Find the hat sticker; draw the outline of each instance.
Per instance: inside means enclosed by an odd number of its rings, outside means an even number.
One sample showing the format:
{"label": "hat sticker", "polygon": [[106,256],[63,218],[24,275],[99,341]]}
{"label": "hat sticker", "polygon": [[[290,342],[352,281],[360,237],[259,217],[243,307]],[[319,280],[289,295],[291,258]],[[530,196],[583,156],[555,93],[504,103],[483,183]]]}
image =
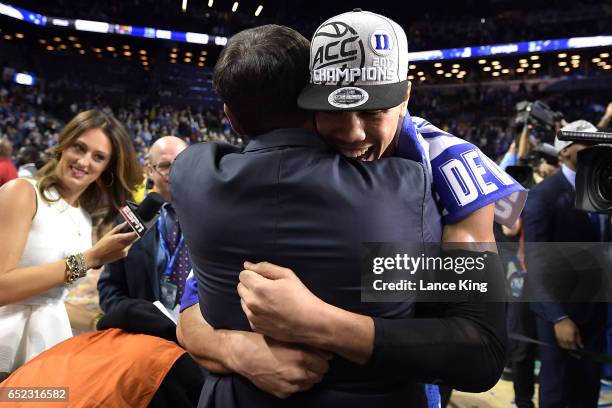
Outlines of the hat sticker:
{"label": "hat sticker", "polygon": [[360,106],[366,103],[369,98],[369,94],[363,89],[356,87],[342,87],[330,93],[328,100],[329,104],[337,108],[352,108]]}
{"label": "hat sticker", "polygon": [[370,39],[370,46],[373,51],[377,54],[383,56],[390,54],[394,46],[393,42],[393,38],[390,33],[386,30],[382,29],[377,29],[371,34]]}

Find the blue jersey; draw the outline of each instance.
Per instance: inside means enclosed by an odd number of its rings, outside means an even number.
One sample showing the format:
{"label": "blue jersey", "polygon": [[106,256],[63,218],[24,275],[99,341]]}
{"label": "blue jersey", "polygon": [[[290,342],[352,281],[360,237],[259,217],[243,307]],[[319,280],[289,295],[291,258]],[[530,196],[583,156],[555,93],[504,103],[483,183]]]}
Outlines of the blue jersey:
{"label": "blue jersey", "polygon": [[432,179],[432,193],[441,211],[443,224],[452,224],[485,206],[495,202],[495,222],[512,227],[520,215],[527,197],[527,191],[515,180],[472,144],[438,128],[423,118],[406,115],[399,137],[397,155],[424,163]]}

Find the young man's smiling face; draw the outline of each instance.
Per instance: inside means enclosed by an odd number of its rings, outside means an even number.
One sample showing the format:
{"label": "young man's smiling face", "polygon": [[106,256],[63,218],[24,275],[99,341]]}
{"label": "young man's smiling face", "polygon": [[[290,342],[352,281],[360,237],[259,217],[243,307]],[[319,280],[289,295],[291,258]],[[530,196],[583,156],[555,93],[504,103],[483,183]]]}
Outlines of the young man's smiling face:
{"label": "young man's smiling face", "polygon": [[393,154],[395,149],[395,140],[401,128],[401,124],[407,112],[407,107],[410,91],[410,85],[403,102],[399,105],[388,109],[369,111],[326,111],[316,112],[315,117],[317,131],[326,141],[337,148],[339,152],[346,156],[359,160],[368,161],[376,160],[384,156]]}

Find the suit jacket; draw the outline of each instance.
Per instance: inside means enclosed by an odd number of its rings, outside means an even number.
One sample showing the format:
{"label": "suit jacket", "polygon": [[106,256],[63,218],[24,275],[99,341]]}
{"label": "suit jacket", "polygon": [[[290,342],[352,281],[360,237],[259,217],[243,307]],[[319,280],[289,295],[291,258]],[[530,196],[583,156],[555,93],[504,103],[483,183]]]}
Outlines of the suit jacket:
{"label": "suit jacket", "polygon": [[568,316],[577,323],[585,322],[593,317],[593,313],[600,313],[600,304],[584,302],[600,290],[605,281],[605,276],[600,264],[601,259],[588,252],[580,250],[578,245],[564,244],[554,244],[538,245],[538,243],[585,243],[598,241],[598,234],[588,214],[575,208],[576,191],[560,170],[533,188],[530,192],[523,215],[526,246],[526,259],[528,274],[526,291],[528,297],[538,301],[531,304],[534,312],[547,321],[553,322],[564,316]]}
{"label": "suit jacket", "polygon": [[106,264],[98,282],[99,300],[101,308],[105,315],[98,325],[99,329],[114,328],[120,328],[129,332],[153,335],[176,341],[175,324],[158,310],[152,303],[160,298],[160,279],[164,271],[166,260],[159,248],[159,241],[156,223],[140,240],[136,241],[125,258],[112,263]]}
{"label": "suit jacket", "polygon": [[[313,293],[327,302],[358,313],[389,318],[407,317],[413,314],[413,303],[362,303],[360,293],[361,260],[364,255],[362,242],[439,242],[441,233],[440,217],[430,191],[430,183],[424,166],[411,160],[392,158],[366,163],[344,158],[332,150],[315,133],[302,129],[281,129],[256,137],[242,153],[232,146],[215,143],[192,145],[178,156],[171,171],[170,184],[173,204],[182,226],[198,282],[200,305],[204,317],[215,328],[251,330],[241,307],[236,288],[244,260],[257,261],[266,260],[292,268]],[[282,401],[261,392],[240,376],[208,376],[202,395],[207,399],[202,405],[232,406],[272,406],[276,404],[292,406],[405,406],[415,401],[422,387],[393,378],[379,377],[366,367],[353,364],[336,356],[323,382],[313,390]]]}

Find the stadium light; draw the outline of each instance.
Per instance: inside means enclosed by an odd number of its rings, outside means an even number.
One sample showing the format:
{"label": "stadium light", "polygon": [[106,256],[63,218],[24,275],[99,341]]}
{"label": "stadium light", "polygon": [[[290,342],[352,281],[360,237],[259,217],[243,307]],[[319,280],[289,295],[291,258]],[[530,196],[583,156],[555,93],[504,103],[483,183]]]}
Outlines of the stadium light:
{"label": "stadium light", "polygon": [[459,72],[459,69],[455,68],[454,67],[451,71],[451,73],[456,74]]}
{"label": "stadium light", "polygon": [[541,64],[537,63],[535,64],[533,64],[532,67],[537,69],[538,68],[542,67],[541,66]]}
{"label": "stadium light", "polygon": [[[41,44],[45,44],[48,42],[44,39],[39,39],[39,43]],[[592,61],[595,62],[597,61]]]}
{"label": "stadium light", "polygon": [[491,67],[487,66],[485,66],[484,68],[483,66],[483,71],[487,72],[490,71],[491,71]]}
{"label": "stadium light", "polygon": [[263,9],[263,5],[259,5],[256,10],[254,14],[256,17],[259,16]]}
{"label": "stadium light", "polygon": [[539,56],[537,55],[534,55],[530,56],[530,59],[533,60],[538,60],[539,58]]}
{"label": "stadium light", "polygon": [[608,53],[601,53],[600,56],[602,58],[607,58],[611,55]]}
{"label": "stadium light", "polygon": [[236,12],[238,8],[239,3],[236,1],[235,3],[234,1],[232,8],[232,12]]}
{"label": "stadium light", "polygon": [[525,71],[524,68],[517,68],[516,71],[518,73],[523,73]]}
{"label": "stadium light", "polygon": [[213,6],[213,0],[208,0],[208,7],[212,8]]}
{"label": "stadium light", "polygon": [[528,60],[526,59],[520,59],[519,62],[520,64],[524,64],[528,62]]}
{"label": "stadium light", "polygon": [[82,45],[80,43],[76,43],[72,45],[76,48],[77,48],[77,49],[82,47]]}
{"label": "stadium light", "polygon": [[31,86],[34,85],[35,81],[34,77],[28,74],[22,73],[16,73],[14,76],[14,82],[21,85]]}
{"label": "stadium light", "polygon": [[453,63],[452,68],[459,68],[460,66],[460,64],[454,64]]}
{"label": "stadium light", "polygon": [[558,58],[566,58],[567,56],[567,54],[565,53],[560,53],[559,55],[558,53]]}
{"label": "stadium light", "polygon": [[434,67],[440,67],[443,65],[440,63],[436,63],[435,62]]}
{"label": "stadium light", "polygon": [[445,72],[442,70],[438,70],[435,72],[439,75],[443,74]]}
{"label": "stadium light", "polygon": [[578,55],[572,55],[571,59],[574,60],[579,60],[580,58],[580,56]]}
{"label": "stadium light", "polygon": [[15,36],[15,37],[19,39],[23,39],[24,38],[24,34],[20,33],[16,33]]}
{"label": "stadium light", "polygon": [[413,75],[409,75],[408,78],[409,80],[413,80],[414,78],[414,76]]}
{"label": "stadium light", "polygon": [[486,62],[486,60],[485,59],[481,59],[477,62],[480,64],[485,64]]}
{"label": "stadium light", "polygon": [[501,72],[504,74],[508,74],[509,73],[509,69],[503,69]]}
{"label": "stadium light", "polygon": [[494,66],[500,65],[500,62],[498,61],[493,61],[491,64]]}
{"label": "stadium light", "polygon": [[564,72],[569,72],[570,70],[570,68],[569,67],[565,67],[564,70]]}
{"label": "stadium light", "polygon": [[601,59],[599,58],[594,58],[593,57],[592,62],[596,63],[601,61]]}
{"label": "stadium light", "polygon": [[410,64],[409,67],[409,69],[415,69],[416,67],[416,65],[412,64]]}
{"label": "stadium light", "polygon": [[451,73],[447,73],[443,76],[447,77],[447,78],[452,76],[452,74]]}
{"label": "stadium light", "polygon": [[557,64],[561,67],[567,66],[567,62],[563,61],[561,61]]}
{"label": "stadium light", "polygon": [[2,37],[6,40],[11,40],[12,38],[12,36],[7,34]]}
{"label": "stadium light", "polygon": [[492,73],[493,74],[491,75],[496,77],[500,75],[501,74],[497,71],[496,71]]}
{"label": "stadium light", "polygon": [[188,0],[182,0],[182,11],[186,13],[187,7]]}

